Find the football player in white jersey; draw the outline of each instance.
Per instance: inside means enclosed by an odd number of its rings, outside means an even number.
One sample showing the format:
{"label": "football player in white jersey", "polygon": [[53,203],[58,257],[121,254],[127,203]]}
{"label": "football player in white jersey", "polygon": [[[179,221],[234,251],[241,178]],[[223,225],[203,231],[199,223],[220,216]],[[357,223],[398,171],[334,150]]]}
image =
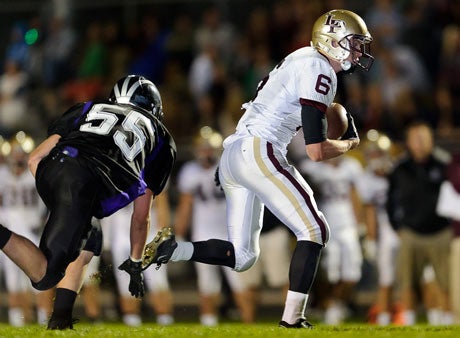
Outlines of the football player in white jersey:
{"label": "football player in white jersey", "polygon": [[[380,325],[389,325],[392,321],[392,291],[395,279],[395,272],[397,254],[399,246],[399,237],[391,226],[385,206],[386,205],[388,190],[388,180],[386,176],[391,169],[392,165],[391,159],[387,151],[377,142],[369,142],[364,145],[365,171],[362,177],[357,183],[357,188],[364,205],[364,214],[367,233],[363,248],[376,246],[376,250],[375,257],[377,266],[378,278],[378,288],[376,306],[375,322]],[[394,318],[397,324],[398,318]]]}
{"label": "football player in white jersey", "polygon": [[[132,296],[129,291],[130,276],[123,271],[117,268],[123,263],[129,253],[130,247],[129,229],[132,210],[132,204],[101,220],[102,227],[107,234],[108,242],[112,258],[113,270],[117,284],[119,296],[119,302],[123,322],[129,326],[138,326],[142,324],[141,309],[139,300]],[[148,301],[156,316],[157,323],[161,325],[168,325],[174,323],[173,312],[172,296],[167,275],[167,269],[148,269],[143,272],[144,283],[146,284],[148,292]],[[170,210],[167,191],[166,190],[154,199],[150,217],[154,220],[151,224],[149,232],[149,240],[153,238],[160,226],[170,225]]]}
{"label": "football player in white jersey", "polygon": [[[184,164],[179,173],[178,177],[179,203],[176,211],[175,228],[177,236],[183,238],[190,232],[191,241],[204,241],[212,238],[221,239],[227,239],[226,216],[226,205],[224,192],[215,185],[214,178],[218,158],[222,144],[222,136],[209,127],[205,126],[201,128],[193,143],[194,159]],[[195,266],[197,274],[197,284],[200,297],[200,321],[203,326],[214,326],[218,324],[218,309],[222,287],[222,274],[226,278],[236,304],[240,312],[242,321],[247,322],[251,321],[247,289],[244,284],[241,275],[230,268],[204,264],[197,262]]]}
{"label": "football player in white jersey", "polygon": [[[0,222],[13,228],[18,233],[38,244],[41,225],[46,214],[46,208],[36,191],[34,178],[27,168],[27,146],[13,138],[8,144],[10,150],[6,157],[6,163],[0,171]],[[24,310],[31,311],[32,305],[29,301],[30,293],[35,292],[37,303],[37,321],[41,324],[45,323],[51,311],[52,301],[52,291],[40,292],[32,290],[29,279],[23,271],[6,256],[2,256],[1,260],[5,278],[6,287],[8,294],[8,311],[9,323],[14,326],[24,326],[27,315]]]}
{"label": "football player in white jersey", "polygon": [[308,160],[303,161],[299,167],[301,171],[306,174],[313,184],[315,192],[319,194],[318,205],[327,219],[332,235],[324,252],[323,264],[330,287],[325,300],[325,310],[324,322],[329,325],[339,325],[345,320],[348,313],[347,305],[354,287],[360,279],[363,260],[359,238],[358,222],[360,217],[355,213],[362,209],[355,204],[358,199],[354,198],[356,190],[356,183],[362,175],[363,170],[359,161],[351,156],[343,156],[320,162],[315,162]]}
{"label": "football player in white jersey", "polygon": [[352,72],[356,68],[369,69],[373,61],[370,51],[371,35],[361,17],[349,10],[332,10],[320,16],[313,26],[311,46],[298,49],[281,61],[259,84],[254,99],[243,105],[244,113],[238,124],[235,133],[224,140],[224,149],[219,164],[219,179],[226,196],[227,212],[228,241],[214,239],[198,242],[176,242],[172,234],[165,230],[153,242],[148,244],[144,253],[144,266],[154,263],[161,264],[170,261],[191,260],[204,263],[229,266],[237,271],[247,270],[255,263],[259,254],[258,240],[262,224],[262,212],[264,204],[293,232],[297,239],[290,266],[290,283],[281,320],[279,325],[288,328],[312,328],[305,315],[308,295],[316,273],[321,251],[329,237],[329,229],[326,219],[318,209],[310,187],[303,177],[286,159],[287,146],[299,129],[303,128],[307,155],[314,161],[326,160],[341,155],[358,146],[359,137],[352,118],[348,113],[348,128],[340,140],[327,139],[326,110],[333,102],[336,93],[337,79],[336,72]]}

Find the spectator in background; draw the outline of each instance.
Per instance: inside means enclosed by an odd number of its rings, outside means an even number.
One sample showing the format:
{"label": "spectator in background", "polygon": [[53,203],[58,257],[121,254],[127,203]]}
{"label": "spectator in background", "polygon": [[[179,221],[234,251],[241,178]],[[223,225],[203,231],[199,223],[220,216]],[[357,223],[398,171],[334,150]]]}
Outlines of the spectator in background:
{"label": "spectator in background", "polygon": [[218,52],[217,48],[213,42],[211,42],[201,47],[191,64],[188,77],[189,89],[195,101],[198,102],[200,98],[209,92],[213,82],[218,60]]}
{"label": "spectator in background", "polygon": [[33,116],[27,116],[27,84],[28,76],[21,68],[19,63],[12,59],[6,61],[3,74],[0,75],[0,132],[3,132],[7,137],[12,135],[13,132],[22,128],[30,129],[33,124],[24,121],[34,121]]}
{"label": "spectator in background", "polygon": [[248,288],[248,296],[250,304],[251,322],[255,320],[258,307],[261,301],[260,294],[263,285],[280,290],[279,298],[281,302],[286,296],[289,285],[288,275],[291,252],[290,243],[290,233],[280,220],[276,218],[270,210],[266,208],[264,209],[263,226],[261,231],[260,242],[261,253],[257,262],[249,269],[241,273],[241,277]]}
{"label": "spectator in background", "polygon": [[379,40],[386,48],[390,48],[396,44],[399,43],[401,30],[404,27],[405,21],[403,16],[400,12],[396,1],[392,0],[376,0],[373,5],[368,10],[365,17],[369,27],[376,34],[376,40]]}
{"label": "spectator in background", "polygon": [[[142,322],[141,304],[140,300],[133,297],[129,292],[129,275],[116,268],[121,264],[129,253],[130,244],[129,237],[129,220],[131,216],[132,206],[128,206],[102,221],[103,228],[109,232],[109,243],[114,271],[115,278],[117,283],[120,309],[123,323],[129,326],[140,326]],[[147,287],[147,292],[148,302],[156,316],[156,322],[161,325],[169,325],[174,322],[172,296],[167,275],[167,269],[148,269],[143,272],[144,282]],[[149,240],[153,239],[153,237],[159,229],[170,224],[170,210],[167,191],[165,191],[154,199],[151,214],[152,224],[149,231]]]}
{"label": "spectator in background", "polygon": [[158,20],[153,14],[147,13],[142,17],[140,30],[138,38],[140,39],[141,43],[140,50],[133,54],[131,63],[128,66],[128,72],[142,75],[150,79],[155,83],[162,84],[164,79],[164,70],[167,59],[166,45],[169,34],[169,32],[160,28]]}
{"label": "spectator in background", "polygon": [[438,128],[442,135],[450,136],[455,129],[459,130],[460,126],[460,64],[458,56],[460,51],[460,26],[454,24],[445,28],[443,32],[443,39],[442,48],[439,71],[437,78],[437,104],[439,109],[440,117]]}
{"label": "spectator in background", "polygon": [[8,60],[12,60],[16,62],[20,68],[25,68],[29,60],[29,46],[25,40],[25,35],[27,31],[27,25],[23,22],[16,22],[11,29],[10,34],[10,39],[6,48],[5,59]]}
{"label": "spectator in background", "polygon": [[329,325],[339,325],[350,315],[348,307],[354,287],[360,279],[363,259],[359,239],[358,221],[362,219],[358,213],[360,209],[359,200],[356,196],[356,185],[362,174],[361,164],[355,159],[349,156],[342,156],[319,162],[314,162],[310,160],[304,160],[300,166],[302,173],[308,177],[316,194],[319,207],[327,218],[331,230],[333,234],[324,250],[324,256],[322,261],[329,285],[329,291],[324,302],[325,309],[324,322]]}
{"label": "spectator in background", "polygon": [[53,88],[58,87],[74,75],[74,70],[72,62],[73,53],[78,44],[77,36],[67,19],[57,17],[53,17],[48,24],[46,35],[43,48],[43,64],[44,86]]}
{"label": "spectator in background", "polygon": [[193,43],[194,37],[194,25],[191,16],[185,13],[181,13],[175,17],[172,29],[167,39],[166,45],[166,49],[168,56],[168,62],[177,62],[180,66],[181,72],[188,73],[191,61],[193,59],[194,47]]}
{"label": "spectator in background", "polygon": [[[225,225],[226,209],[224,193],[214,184],[214,177],[217,165],[218,154],[222,143],[222,136],[209,127],[205,126],[201,128],[194,141],[194,160],[186,163],[181,169],[178,176],[179,201],[176,212],[175,228],[178,238],[184,238],[190,232],[192,241],[202,241],[212,238],[227,239],[227,230]],[[214,326],[218,324],[218,307],[222,285],[222,273],[227,281],[243,322],[251,322],[253,318],[246,288],[239,274],[228,267],[214,266],[196,262],[195,266],[197,273],[197,281],[200,298],[200,324],[207,326]]]}
{"label": "spectator in background", "polygon": [[405,141],[408,153],[395,167],[389,175],[389,184],[387,209],[392,227],[397,231],[401,244],[398,259],[398,283],[403,314],[404,325],[414,325],[416,321],[416,303],[415,292],[420,287],[417,283],[421,280],[422,272],[427,264],[432,265],[441,290],[439,300],[441,309],[447,315],[442,317],[448,321],[449,305],[449,266],[445,263],[449,260],[452,232],[447,219],[436,215],[436,205],[441,184],[445,179],[446,162],[436,153],[434,145],[433,130],[427,123],[415,121],[406,128]]}
{"label": "spectator in background", "polygon": [[80,102],[100,98],[103,87],[104,79],[107,73],[107,61],[108,53],[103,34],[103,25],[98,21],[94,21],[89,24],[86,29],[84,43],[81,49],[82,51],[77,62],[76,77],[67,83],[64,88],[63,94],[68,101],[72,102]]}
{"label": "spectator in background", "polygon": [[216,49],[218,57],[225,63],[231,62],[234,52],[234,38],[235,32],[232,24],[224,20],[221,10],[216,6],[210,6],[203,11],[200,23],[196,28],[194,34],[194,43],[195,53],[205,50],[212,43]]}

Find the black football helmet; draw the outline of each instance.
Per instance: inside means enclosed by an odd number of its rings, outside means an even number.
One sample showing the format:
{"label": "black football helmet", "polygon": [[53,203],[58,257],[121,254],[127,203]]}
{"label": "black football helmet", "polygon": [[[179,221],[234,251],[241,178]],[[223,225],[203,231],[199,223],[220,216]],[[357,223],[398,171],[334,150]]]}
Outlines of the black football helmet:
{"label": "black football helmet", "polygon": [[123,104],[130,104],[140,108],[154,115],[158,119],[162,121],[164,113],[163,113],[161,96],[156,86],[149,80],[142,76],[134,75],[128,75],[128,76],[121,78],[114,86],[110,94],[109,99],[111,102]]}

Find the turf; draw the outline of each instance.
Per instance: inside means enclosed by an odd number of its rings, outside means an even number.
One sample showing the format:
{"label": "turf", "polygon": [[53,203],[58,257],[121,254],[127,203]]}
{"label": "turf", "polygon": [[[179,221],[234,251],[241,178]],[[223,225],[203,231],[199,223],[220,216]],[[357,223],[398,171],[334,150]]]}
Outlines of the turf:
{"label": "turf", "polygon": [[257,338],[281,338],[312,337],[319,338],[324,337],[339,338],[343,337],[364,338],[393,337],[391,338],[460,337],[460,326],[434,326],[420,325],[409,327],[383,327],[361,324],[349,324],[338,326],[317,325],[313,330],[298,330],[278,328],[276,323],[270,323],[246,325],[242,324],[222,324],[213,328],[208,328],[195,324],[175,324],[165,328],[154,324],[145,324],[140,327],[134,328],[119,324],[106,323],[94,325],[85,323],[79,323],[74,326],[74,330],[56,331],[48,331],[44,326],[32,325],[21,328],[14,328],[6,324],[0,324],[0,337],[92,337],[96,338],[107,337],[130,337],[175,338],[184,337],[188,338],[195,337],[230,338],[250,337]]}

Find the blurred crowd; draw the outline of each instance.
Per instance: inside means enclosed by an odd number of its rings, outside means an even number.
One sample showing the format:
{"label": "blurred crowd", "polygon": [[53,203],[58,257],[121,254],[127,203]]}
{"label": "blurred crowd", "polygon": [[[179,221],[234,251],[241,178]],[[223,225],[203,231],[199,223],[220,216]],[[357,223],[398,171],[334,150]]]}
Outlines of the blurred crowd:
{"label": "blurred crowd", "polygon": [[[19,168],[25,159],[10,160],[14,144],[32,140],[37,144],[45,137],[48,125],[74,103],[107,97],[115,81],[128,73],[144,75],[158,86],[162,96],[166,125],[176,140],[178,147],[178,164],[168,190],[174,224],[176,207],[184,193],[178,185],[177,173],[185,162],[196,159],[196,138],[202,126],[207,126],[224,137],[231,133],[242,113],[241,105],[252,98],[257,85],[280,60],[294,49],[310,44],[312,25],[318,16],[332,8],[347,8],[363,16],[374,39],[372,52],[376,60],[371,72],[351,77],[340,75],[337,100],[352,113],[363,142],[361,149],[352,153],[353,164],[327,163],[331,168],[319,170],[304,162],[304,147],[293,145],[290,155],[293,162],[302,163],[305,175],[312,176],[313,188],[324,199],[323,206],[334,211],[334,203],[340,203],[341,209],[355,213],[332,236],[350,226],[353,239],[331,242],[324,269],[324,278],[335,293],[317,289],[316,307],[324,311],[326,324],[337,324],[345,320],[352,310],[354,289],[366,276],[365,264],[378,267],[379,225],[369,213],[388,213],[388,221],[379,220],[398,232],[389,243],[395,244],[405,223],[401,208],[376,211],[370,207],[381,208],[392,195],[391,175],[401,156],[415,157],[411,142],[419,144],[428,138],[432,143],[426,156],[442,153],[442,174],[431,192],[437,197],[442,183],[451,179],[444,172],[460,141],[460,27],[460,0],[376,0],[370,1],[322,0],[252,1],[250,11],[236,18],[229,0],[203,3],[197,16],[185,10],[171,13],[168,25],[157,13],[162,3],[143,7],[136,19],[128,22],[121,16],[101,20],[94,8],[93,20],[82,26],[75,15],[35,15],[14,23],[4,35],[8,40],[4,53],[0,83],[0,166]],[[382,324],[414,324],[418,301],[409,291],[425,295],[420,302],[424,308],[437,310],[426,314],[431,324],[446,324],[460,321],[456,316],[449,287],[450,269],[437,267],[428,253],[414,273],[399,280],[405,288],[395,297],[388,289],[398,284],[397,270],[391,277],[380,278],[371,285],[376,295],[370,302],[369,321]],[[437,229],[417,229],[411,238],[416,244],[421,231],[423,239],[456,224],[453,215],[437,215],[435,200],[427,210],[446,220]],[[383,192],[369,193],[360,183],[367,168],[384,178]],[[410,142],[409,133],[420,124],[427,128],[429,134]],[[402,268],[392,248],[384,269]],[[334,183],[327,177],[313,177],[315,172],[330,173],[338,182]],[[449,247],[454,238],[450,232],[440,242]],[[415,175],[428,168],[414,165],[414,176],[423,180],[425,176]],[[0,208],[5,205],[5,191],[0,190]],[[283,291],[286,281],[277,281],[275,286]],[[372,162],[373,150],[383,157]],[[328,200],[328,194],[340,197],[340,201]],[[349,261],[339,262],[334,257],[350,257]],[[139,313],[139,308],[128,304],[127,308]],[[244,317],[248,321],[254,320],[254,313]],[[330,215],[333,219],[344,220],[340,215]],[[417,275],[422,268],[428,271],[422,276]],[[211,308],[214,315],[216,304],[205,305]],[[416,264],[406,257],[405,264]],[[418,288],[419,283],[433,288]],[[206,323],[218,322],[208,317]],[[343,173],[336,172],[342,165]],[[356,194],[350,191],[356,185]]]}

